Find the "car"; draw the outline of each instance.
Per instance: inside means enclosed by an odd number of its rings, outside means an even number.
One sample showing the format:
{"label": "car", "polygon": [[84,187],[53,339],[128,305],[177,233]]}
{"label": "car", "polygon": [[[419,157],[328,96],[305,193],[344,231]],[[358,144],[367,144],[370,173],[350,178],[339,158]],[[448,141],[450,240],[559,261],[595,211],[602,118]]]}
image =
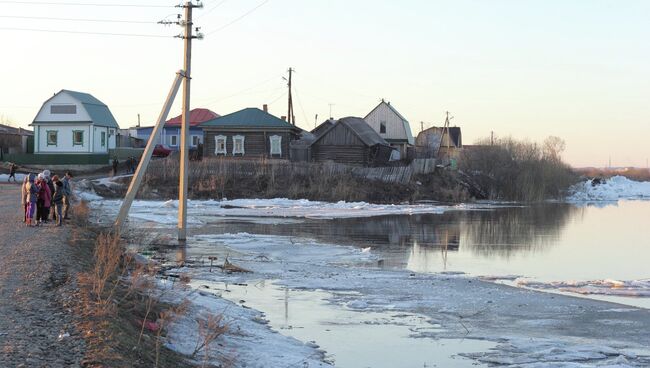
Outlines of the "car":
{"label": "car", "polygon": [[157,144],[154,146],[153,155],[155,157],[165,157],[169,156],[172,151],[172,150],[165,146],[161,144]]}

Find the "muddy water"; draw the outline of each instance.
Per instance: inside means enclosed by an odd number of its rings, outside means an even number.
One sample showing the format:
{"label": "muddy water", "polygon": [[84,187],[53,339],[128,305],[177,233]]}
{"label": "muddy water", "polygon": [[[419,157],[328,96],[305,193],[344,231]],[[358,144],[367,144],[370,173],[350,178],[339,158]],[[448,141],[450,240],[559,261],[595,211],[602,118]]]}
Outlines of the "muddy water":
{"label": "muddy water", "polygon": [[[531,206],[517,206],[476,211],[454,211],[443,214],[316,220],[304,219],[284,221],[258,221],[240,218],[218,218],[198,231],[202,233],[237,232],[314,237],[324,242],[369,247],[382,259],[380,266],[429,273],[455,271],[477,276],[519,276],[518,281],[561,282],[605,280],[650,280],[650,201],[624,201],[606,206],[579,206],[563,203],[553,203]],[[650,298],[604,295],[588,295],[593,298],[650,308]],[[553,292],[567,292],[559,288],[544,289]],[[505,281],[514,285],[515,281]]]}

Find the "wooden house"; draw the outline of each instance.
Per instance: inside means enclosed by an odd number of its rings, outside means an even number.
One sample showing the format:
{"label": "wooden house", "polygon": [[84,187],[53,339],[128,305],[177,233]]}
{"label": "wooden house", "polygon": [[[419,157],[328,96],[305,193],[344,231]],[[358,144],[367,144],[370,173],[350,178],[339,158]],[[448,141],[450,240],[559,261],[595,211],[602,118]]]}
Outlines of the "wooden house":
{"label": "wooden house", "polygon": [[460,127],[448,127],[448,134],[447,132],[447,128],[441,127],[431,127],[419,133],[416,139],[416,154],[417,158],[458,158],[459,153],[462,148],[462,133]]}
{"label": "wooden house", "polygon": [[20,154],[29,152],[33,146],[29,148],[29,141],[33,139],[33,132],[22,128],[16,128],[8,125],[0,124],[0,155],[7,154]]}
{"label": "wooden house", "polygon": [[364,119],[375,131],[393,147],[397,149],[399,153],[399,158],[403,159],[407,158],[407,154],[409,147],[413,147],[415,143],[409,122],[388,102],[382,100]]}
{"label": "wooden house", "polygon": [[[190,111],[189,126],[189,148],[198,148],[203,142],[203,130],[200,125],[205,122],[218,118],[220,115],[206,108],[195,108]],[[175,151],[180,151],[180,141],[182,117],[183,116],[179,115],[171,119],[167,120],[156,142],[162,144]],[[154,128],[152,125],[146,127],[135,127],[129,130],[135,131],[135,137],[147,143]]]}
{"label": "wooden house", "polygon": [[318,162],[331,161],[348,164],[368,166],[375,166],[387,163],[390,159],[393,149],[389,144],[362,119],[357,117],[347,117],[329,124],[311,144],[310,149],[312,160]]}
{"label": "wooden house", "polygon": [[300,129],[258,108],[248,108],[211,120],[204,122],[201,126],[204,136],[204,157],[210,157],[221,156],[226,157],[267,158],[288,159],[290,152],[290,141],[297,139]]}

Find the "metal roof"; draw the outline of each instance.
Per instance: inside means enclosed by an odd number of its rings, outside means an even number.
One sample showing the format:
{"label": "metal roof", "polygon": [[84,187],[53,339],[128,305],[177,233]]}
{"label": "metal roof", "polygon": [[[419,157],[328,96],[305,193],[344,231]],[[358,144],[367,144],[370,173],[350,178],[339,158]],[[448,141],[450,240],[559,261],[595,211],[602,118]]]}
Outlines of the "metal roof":
{"label": "metal roof", "polygon": [[337,125],[341,124],[345,126],[349,129],[367,146],[381,145],[390,146],[364,119],[357,117],[345,117],[336,121],[328,120],[331,124],[330,127],[317,137],[312,144],[318,141],[323,137]]}
{"label": "metal roof", "polygon": [[73,91],[62,89],[57,95],[61,93],[67,93],[82,104],[92,120],[93,124],[95,125],[119,129],[119,126],[107,105],[88,93]]}
{"label": "metal roof", "polygon": [[[220,115],[208,109],[204,108],[195,108],[190,111],[190,126],[194,127],[200,125],[201,123],[209,121],[220,117]],[[182,114],[174,118],[170,119],[166,121],[165,126],[180,126],[182,122]]]}
{"label": "metal roof", "polygon": [[274,116],[257,108],[245,108],[245,109],[210,120],[199,125],[202,127],[246,127],[269,128],[276,128],[299,129],[285,121]]}

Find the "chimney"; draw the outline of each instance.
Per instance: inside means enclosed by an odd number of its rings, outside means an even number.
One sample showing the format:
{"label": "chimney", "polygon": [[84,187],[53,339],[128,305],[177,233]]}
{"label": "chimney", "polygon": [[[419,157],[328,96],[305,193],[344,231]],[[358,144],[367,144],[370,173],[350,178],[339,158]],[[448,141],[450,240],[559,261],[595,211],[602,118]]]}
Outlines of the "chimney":
{"label": "chimney", "polygon": [[263,111],[268,113],[268,106],[267,104],[263,104]]}
{"label": "chimney", "polygon": [[285,116],[281,116],[281,118],[283,121],[287,121],[287,117]]}

